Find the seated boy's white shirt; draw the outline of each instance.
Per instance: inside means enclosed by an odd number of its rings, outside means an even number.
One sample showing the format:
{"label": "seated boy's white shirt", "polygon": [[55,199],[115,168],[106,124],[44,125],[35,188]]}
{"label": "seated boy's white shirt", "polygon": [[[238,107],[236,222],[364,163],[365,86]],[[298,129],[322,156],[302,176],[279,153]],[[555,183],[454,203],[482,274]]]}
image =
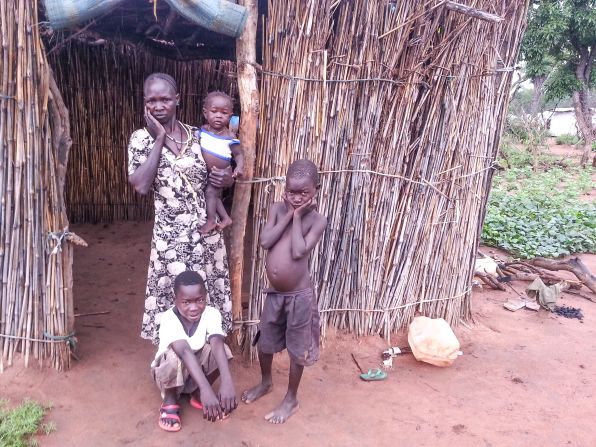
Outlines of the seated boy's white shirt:
{"label": "seated boy's white shirt", "polygon": [[162,314],[160,325],[159,334],[160,340],[158,350],[155,356],[155,360],[170,348],[172,343],[181,340],[185,340],[194,352],[201,350],[211,335],[220,335],[225,336],[222,326],[222,318],[220,312],[215,308],[210,306],[206,306],[202,314],[197,328],[193,335],[189,337],[184,329],[182,323],[174,312],[174,308],[171,308]]}

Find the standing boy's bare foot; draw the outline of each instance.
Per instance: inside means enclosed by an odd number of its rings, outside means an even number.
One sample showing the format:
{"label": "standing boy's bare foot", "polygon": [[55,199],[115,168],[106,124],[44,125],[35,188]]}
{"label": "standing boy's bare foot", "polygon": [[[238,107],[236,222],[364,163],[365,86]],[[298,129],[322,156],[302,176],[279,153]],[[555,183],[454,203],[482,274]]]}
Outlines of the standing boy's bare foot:
{"label": "standing boy's bare foot", "polygon": [[266,415],[265,414],[265,419],[269,422],[275,424],[280,424],[284,423],[299,409],[299,405],[298,401],[294,398],[290,398],[286,396],[279,406],[274,410]]}
{"label": "standing boy's bare foot", "polygon": [[241,399],[244,403],[248,404],[256,400],[269,393],[272,389],[272,383],[267,384],[267,383],[260,382],[258,385],[243,392]]}

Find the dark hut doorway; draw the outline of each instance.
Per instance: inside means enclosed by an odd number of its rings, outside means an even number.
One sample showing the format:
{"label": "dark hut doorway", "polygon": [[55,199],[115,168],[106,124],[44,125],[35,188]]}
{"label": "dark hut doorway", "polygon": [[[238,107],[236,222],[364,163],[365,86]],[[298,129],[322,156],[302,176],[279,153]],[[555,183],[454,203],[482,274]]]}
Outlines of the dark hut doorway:
{"label": "dark hut doorway", "polygon": [[[72,140],[64,194],[71,230],[87,240],[89,248],[75,248],[73,269],[74,283],[75,328],[82,354],[94,357],[106,352],[106,334],[117,332],[127,339],[139,340],[153,217],[153,203],[151,195],[139,196],[127,182],[127,145],[131,132],[143,125],[143,80],[151,72],[169,73],[177,80],[180,92],[179,120],[194,125],[202,124],[201,102],[209,91],[221,90],[237,98],[236,65],[232,60],[235,54],[235,39],[204,30],[179,17],[174,17],[165,2],[160,2],[155,20],[152,4],[145,1],[131,1],[108,15],[66,33],[48,33],[45,37],[50,64],[69,113]],[[231,204],[232,195],[228,193],[227,204]]]}

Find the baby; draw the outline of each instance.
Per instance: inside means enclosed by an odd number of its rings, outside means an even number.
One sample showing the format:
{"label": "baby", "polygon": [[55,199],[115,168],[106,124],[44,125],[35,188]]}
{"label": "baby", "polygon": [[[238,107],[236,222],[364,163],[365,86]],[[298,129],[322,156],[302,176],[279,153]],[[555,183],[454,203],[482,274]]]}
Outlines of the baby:
{"label": "baby", "polygon": [[[233,158],[236,165],[233,175],[234,178],[243,177],[244,157],[238,140],[229,128],[230,121],[233,111],[233,102],[230,96],[222,92],[215,91],[208,94],[204,101],[203,108],[203,113],[207,122],[199,131],[200,143],[203,157],[210,172],[213,168],[224,169],[229,167]],[[230,225],[232,221],[225,209],[221,200],[221,189],[208,184],[205,193],[207,219],[205,223],[200,229],[201,233],[206,234],[216,229],[222,229]],[[219,225],[216,221],[219,216]]]}

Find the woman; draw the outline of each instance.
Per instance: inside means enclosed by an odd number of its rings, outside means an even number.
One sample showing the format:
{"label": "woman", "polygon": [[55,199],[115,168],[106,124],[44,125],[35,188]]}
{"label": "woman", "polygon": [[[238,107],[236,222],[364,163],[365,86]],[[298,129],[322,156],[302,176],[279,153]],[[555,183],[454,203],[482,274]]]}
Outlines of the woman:
{"label": "woman", "polygon": [[231,330],[231,305],[229,276],[224,242],[221,231],[203,235],[198,230],[206,221],[205,187],[208,182],[216,188],[229,187],[233,182],[231,171],[214,169],[210,175],[201,154],[201,150],[192,128],[176,120],[176,109],[179,99],[176,83],[170,75],[155,73],[148,76],[144,84],[145,106],[144,116],[147,127],[137,130],[132,134],[128,148],[129,163],[128,167],[129,181],[140,194],[147,194],[152,187],[154,192],[155,217],[141,336],[158,344],[158,333],[161,314],[173,305],[173,281],[176,275],[188,269],[197,271],[205,278],[210,304],[221,311],[224,331]]}

